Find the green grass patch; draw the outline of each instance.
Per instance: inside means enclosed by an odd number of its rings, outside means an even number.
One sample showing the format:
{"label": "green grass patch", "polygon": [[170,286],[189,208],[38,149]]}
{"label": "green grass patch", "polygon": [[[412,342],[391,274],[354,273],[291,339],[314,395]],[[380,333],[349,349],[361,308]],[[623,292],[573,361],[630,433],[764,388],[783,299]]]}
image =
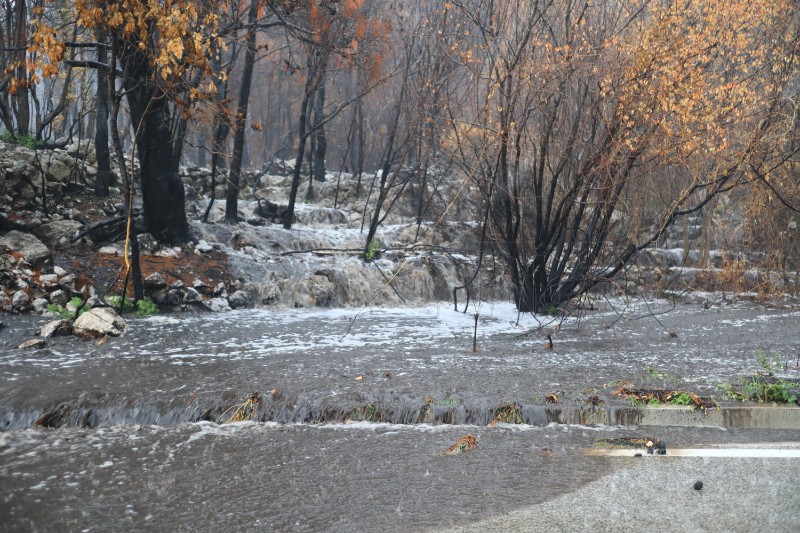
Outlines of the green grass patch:
{"label": "green grass patch", "polygon": [[368,245],[365,254],[365,258],[368,262],[374,260],[377,256],[380,250],[380,246],[379,242],[375,240],[371,240]]}

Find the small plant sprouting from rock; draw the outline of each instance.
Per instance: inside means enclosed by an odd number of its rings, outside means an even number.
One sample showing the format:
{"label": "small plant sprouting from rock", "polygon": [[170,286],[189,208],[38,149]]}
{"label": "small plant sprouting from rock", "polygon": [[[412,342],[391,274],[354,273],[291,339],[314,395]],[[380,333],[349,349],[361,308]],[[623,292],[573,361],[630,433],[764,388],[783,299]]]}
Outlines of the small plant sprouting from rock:
{"label": "small plant sprouting from rock", "polygon": [[374,260],[377,256],[380,250],[380,245],[377,240],[372,240],[369,244],[365,253],[365,258],[368,262]]}
{"label": "small plant sprouting from rock", "polygon": [[688,405],[692,404],[692,399],[689,393],[681,392],[675,396],[670,400],[670,404],[675,405]]}
{"label": "small plant sprouting from rock", "polygon": [[159,313],[159,308],[152,300],[146,299],[144,300],[140,300],[135,303],[137,308],[136,312],[137,316],[145,317],[153,315]]}

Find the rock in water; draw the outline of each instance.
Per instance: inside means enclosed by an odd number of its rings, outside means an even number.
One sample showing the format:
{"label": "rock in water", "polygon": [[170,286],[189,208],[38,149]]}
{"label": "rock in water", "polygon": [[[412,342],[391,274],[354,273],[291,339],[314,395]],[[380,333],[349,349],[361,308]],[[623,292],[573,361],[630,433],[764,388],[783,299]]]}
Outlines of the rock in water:
{"label": "rock in water", "polygon": [[18,349],[25,349],[32,348],[39,349],[44,348],[46,344],[44,339],[36,338],[25,341],[18,345]]}
{"label": "rock in water", "polygon": [[127,330],[127,324],[112,308],[95,308],[86,312],[76,319],[73,325],[73,331],[76,335],[93,338],[101,337],[105,335],[114,336],[122,336]]}
{"label": "rock in water", "polygon": [[47,338],[60,335],[69,335],[72,331],[71,323],[67,320],[62,319],[60,320],[52,321],[42,326],[38,333],[38,336]]}

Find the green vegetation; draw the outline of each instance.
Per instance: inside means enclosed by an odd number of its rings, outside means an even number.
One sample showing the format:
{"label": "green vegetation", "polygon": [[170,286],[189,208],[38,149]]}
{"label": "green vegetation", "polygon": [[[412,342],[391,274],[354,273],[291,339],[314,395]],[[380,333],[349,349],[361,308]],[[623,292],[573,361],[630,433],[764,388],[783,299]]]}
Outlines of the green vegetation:
{"label": "green vegetation", "polygon": [[681,392],[674,397],[670,400],[670,404],[675,405],[688,405],[692,404],[692,400],[690,394],[685,392]]}
{"label": "green vegetation", "polygon": [[651,367],[646,368],[646,374],[640,381],[643,386],[666,388],[674,388],[684,382],[684,379],[677,375],[672,373],[668,373],[664,374],[657,371]]}
{"label": "green vegetation", "polygon": [[[74,318],[74,311],[72,311],[59,304],[52,303],[47,305],[46,309],[50,313],[67,320]],[[84,307],[83,308],[84,302],[80,297],[76,296],[71,299],[68,305],[71,304],[76,309],[80,309],[79,314],[82,314],[89,309]]]}
{"label": "green vegetation", "polygon": [[375,240],[370,240],[369,244],[365,253],[365,260],[371,261],[376,258],[380,249],[380,244]]}
{"label": "green vegetation", "polygon": [[647,405],[650,407],[660,407],[661,405],[661,401],[657,398],[652,398],[648,401]]}
{"label": "green vegetation", "polygon": [[[153,315],[159,312],[158,306],[153,301],[149,299],[134,301],[126,297],[123,307],[122,305],[122,313],[129,313],[133,312],[137,317],[145,317]],[[106,301],[113,307],[119,310],[121,302],[121,297],[116,295],[106,297]]]}
{"label": "green vegetation", "polygon": [[739,384],[724,383],[717,386],[727,399],[738,401],[753,401],[761,403],[781,403],[792,404],[798,401],[797,391],[800,387],[800,383],[775,376],[774,371],[783,368],[783,362],[779,354],[775,354],[771,362],[763,350],[758,350],[755,355],[756,359],[763,371],[751,376],[742,377]]}
{"label": "green vegetation", "polygon": [[0,140],[9,144],[14,144],[31,149],[43,147],[45,143],[30,135],[24,135],[16,136],[7,130],[0,135]]}

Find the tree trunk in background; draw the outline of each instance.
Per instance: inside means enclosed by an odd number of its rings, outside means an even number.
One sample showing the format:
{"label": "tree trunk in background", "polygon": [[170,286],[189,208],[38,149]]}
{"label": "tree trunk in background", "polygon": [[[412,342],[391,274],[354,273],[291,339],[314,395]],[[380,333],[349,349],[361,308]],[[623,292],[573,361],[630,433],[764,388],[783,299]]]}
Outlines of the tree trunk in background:
{"label": "tree trunk in background", "polygon": [[196,147],[195,164],[199,167],[205,167],[207,163],[207,151],[206,140],[204,136],[199,133],[196,137]]}
{"label": "tree trunk in background", "polygon": [[293,224],[295,204],[300,182],[301,169],[308,136],[306,130],[309,103],[313,90],[313,80],[314,76],[309,76],[306,82],[303,99],[301,104],[298,135],[299,139],[294,168],[287,210],[284,217],[283,228],[289,230]]}
{"label": "tree trunk in background", "polygon": [[364,118],[364,114],[362,98],[359,98],[356,103],[355,116],[355,121],[353,149],[351,151],[351,162],[352,172],[357,175],[356,198],[360,198],[361,188],[361,181],[364,168],[365,159]]}
{"label": "tree trunk in background", "polygon": [[119,132],[118,118],[121,98],[116,92],[117,44],[116,38],[112,38],[112,51],[109,63],[110,67],[109,74],[105,79],[106,85],[106,106],[110,114],[110,132],[114,150],[120,164],[119,172],[122,178],[125,195],[126,214],[130,225],[130,242],[132,255],[130,264],[132,268],[126,274],[126,283],[124,287],[120,305],[121,310],[124,306],[125,295],[128,274],[132,274],[135,301],[144,299],[144,292],[140,264],[140,258],[137,233],[136,227],[132,219],[132,210],[133,176],[129,174],[125,162],[122,142]]}
{"label": "tree trunk in background", "polygon": [[[94,189],[97,196],[104,197],[109,196],[109,187],[113,180],[110,155],[108,120],[109,116],[108,99],[109,92],[107,72],[98,68],[97,76],[96,115],[95,144],[98,172],[96,176]],[[105,44],[104,36],[98,33],[97,38],[101,44],[97,50],[97,59],[99,63],[106,63],[108,59],[107,47],[101,45]]]}
{"label": "tree trunk in background", "polygon": [[682,262],[683,266],[688,266],[689,262],[690,243],[689,234],[689,215],[683,217],[683,258]]}
{"label": "tree trunk in background", "polygon": [[234,140],[233,153],[230,168],[226,199],[226,209],[225,220],[229,223],[237,222],[238,199],[245,135],[246,122],[256,51],[256,33],[253,27],[256,23],[258,11],[258,0],[251,0],[248,16],[250,29],[246,39],[246,47],[241,84],[239,93]]}
{"label": "tree trunk in background", "polygon": [[314,167],[313,177],[316,182],[324,182],[326,174],[325,162],[327,147],[327,142],[325,130],[322,124],[324,119],[324,110],[326,95],[325,66],[323,65],[320,77],[322,81],[316,91],[314,105],[314,121],[315,129],[313,133],[315,140],[315,147],[313,155]]}
{"label": "tree trunk in background", "polygon": [[[16,2],[15,9],[15,44],[17,48],[14,52],[12,57],[15,57],[18,64],[13,75],[18,79],[23,80],[29,80],[26,64],[26,48],[28,40],[28,25],[27,2],[23,0]],[[28,88],[22,86],[12,97],[14,111],[16,122],[16,134],[24,136],[30,134],[30,109]]]}

